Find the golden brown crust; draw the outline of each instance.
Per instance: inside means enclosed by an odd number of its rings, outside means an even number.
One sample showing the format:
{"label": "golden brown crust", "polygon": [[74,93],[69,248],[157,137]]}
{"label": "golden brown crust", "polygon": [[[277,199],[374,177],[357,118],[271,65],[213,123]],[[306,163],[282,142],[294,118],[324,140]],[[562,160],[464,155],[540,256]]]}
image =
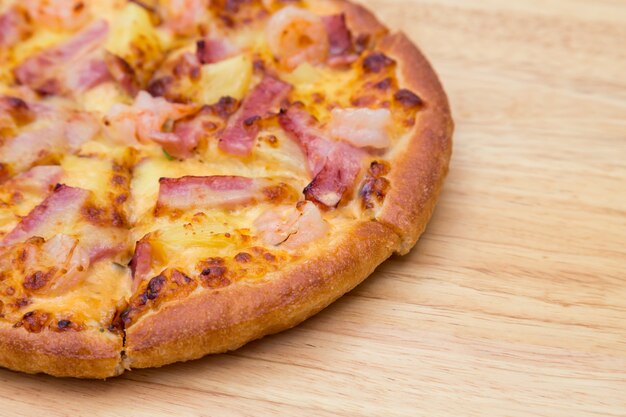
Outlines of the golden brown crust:
{"label": "golden brown crust", "polygon": [[364,280],[381,263],[399,248],[399,239],[391,230],[377,222],[369,221],[357,225],[343,235],[336,246],[319,252],[308,260],[268,280],[250,285],[241,284],[228,289],[209,292],[168,305],[157,313],[147,316],[127,329],[126,352],[131,368],[140,368],[159,366],[178,361],[195,359],[211,353],[218,353],[235,349],[252,340],[293,327],[321,310]]}
{"label": "golden brown crust", "polygon": [[0,322],[0,366],[14,370],[29,373],[45,373],[59,377],[96,378],[105,378],[119,375],[123,370],[121,363],[122,337],[107,332],[101,333],[95,330],[91,331],[76,332],[72,331],[58,333],[46,330],[40,333],[29,333],[23,328],[14,328],[10,323]]}
{"label": "golden brown crust", "polygon": [[[369,40],[380,40],[377,47],[398,63],[401,86],[418,94],[425,103],[404,152],[394,158],[392,171],[389,177],[392,187],[375,221],[364,221],[342,235],[334,247],[327,247],[309,259],[263,281],[211,291],[167,304],[157,312],[143,317],[126,330],[126,366],[134,368],[153,367],[235,349],[250,341],[294,326],[322,309],[363,281],[374,269],[394,252],[407,253],[424,230],[433,210],[448,168],[452,145],[451,140],[453,126],[447,99],[436,75],[423,55],[404,34],[387,35],[387,30],[370,11],[350,1],[336,0],[346,15],[349,26],[358,34],[369,35]],[[101,334],[96,331],[58,333],[46,331],[35,334],[0,322],[0,366],[29,373],[43,372],[58,376],[105,378],[122,373],[122,338],[109,333]]]}
{"label": "golden brown crust", "polygon": [[424,101],[424,107],[418,114],[416,125],[410,135],[409,142],[404,152],[393,160],[391,174],[388,178],[392,187],[379,214],[377,219],[395,230],[403,240],[400,254],[408,253],[422,234],[432,214],[448,170],[452,149],[453,123],[447,98],[436,74],[426,59],[415,45],[401,32],[384,37],[379,44],[378,48],[387,55],[397,61],[399,69],[399,79],[401,86],[417,94]]}

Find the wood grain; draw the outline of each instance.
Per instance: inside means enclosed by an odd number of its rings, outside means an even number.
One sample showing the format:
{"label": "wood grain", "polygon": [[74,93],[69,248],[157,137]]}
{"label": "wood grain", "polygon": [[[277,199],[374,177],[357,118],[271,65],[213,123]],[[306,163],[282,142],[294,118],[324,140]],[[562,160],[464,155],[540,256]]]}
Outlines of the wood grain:
{"label": "wood grain", "polygon": [[383,416],[626,416],[626,3],[620,0],[528,0],[521,2],[498,0],[365,0],[390,26],[401,28],[417,41],[437,69],[450,96],[457,127],[452,170],[437,212],[425,236],[409,256],[390,260],[362,286],[313,319],[294,330],[253,343],[240,351],[156,370],[136,371],[106,382],[89,382],[25,375],[0,370],[0,415],[7,415],[122,415],[142,416],[175,415],[232,416],[246,415]]}

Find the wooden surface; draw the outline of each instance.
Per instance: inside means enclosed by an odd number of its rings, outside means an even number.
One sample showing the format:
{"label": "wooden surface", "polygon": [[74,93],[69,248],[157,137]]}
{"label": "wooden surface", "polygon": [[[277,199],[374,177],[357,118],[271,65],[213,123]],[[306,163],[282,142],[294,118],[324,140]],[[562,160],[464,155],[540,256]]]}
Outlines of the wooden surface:
{"label": "wooden surface", "polygon": [[155,370],[135,371],[108,382],[61,380],[0,370],[0,415],[100,415],[158,416],[162,415],[447,416],[626,416],[626,2],[620,0],[520,1],[490,0],[366,0],[390,26],[401,27],[416,40],[435,65],[449,93],[457,125],[452,170],[437,211],[427,233],[410,256],[390,260],[362,286],[313,319],[291,331],[256,342],[237,352]]}

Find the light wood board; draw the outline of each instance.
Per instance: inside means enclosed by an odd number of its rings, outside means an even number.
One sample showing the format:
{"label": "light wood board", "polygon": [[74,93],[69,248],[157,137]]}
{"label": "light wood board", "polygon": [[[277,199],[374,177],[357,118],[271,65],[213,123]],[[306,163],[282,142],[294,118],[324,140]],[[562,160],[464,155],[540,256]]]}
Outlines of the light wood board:
{"label": "light wood board", "polygon": [[336,416],[603,416],[626,416],[626,2],[619,0],[472,0],[365,0],[389,26],[401,28],[417,41],[437,69],[450,96],[457,127],[452,169],[433,221],[419,244],[409,256],[391,259],[357,290],[294,330],[256,342],[236,352],[154,370],[130,372],[118,379],[92,382],[23,375],[0,369],[0,416],[121,416],[202,415],[206,416],[273,415]]}

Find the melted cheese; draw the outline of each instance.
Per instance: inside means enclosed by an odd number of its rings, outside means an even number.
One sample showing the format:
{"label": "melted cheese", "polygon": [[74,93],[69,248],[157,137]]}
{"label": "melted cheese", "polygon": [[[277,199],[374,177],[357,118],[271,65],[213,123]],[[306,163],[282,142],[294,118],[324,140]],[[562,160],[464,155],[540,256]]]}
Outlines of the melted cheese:
{"label": "melted cheese", "polygon": [[[264,203],[229,211],[221,209],[194,210],[177,217],[155,217],[155,206],[159,191],[159,179],[163,177],[230,175],[274,178],[301,192],[311,180],[303,152],[274,122],[267,122],[260,134],[252,156],[245,158],[229,156],[218,150],[218,143],[213,136],[195,152],[194,157],[183,161],[171,160],[155,143],[143,144],[133,151],[111,144],[104,135],[84,144],[77,155],[67,155],[57,161],[64,170],[62,183],[92,191],[97,204],[106,205],[109,201],[114,162],[135,160],[127,209],[131,230],[120,229],[128,246],[116,261],[126,263],[137,241],[149,234],[154,251],[153,276],[168,268],[177,268],[190,274],[196,271],[198,262],[209,257],[231,257],[241,251],[261,244],[254,235],[254,221],[274,206]],[[241,54],[218,63],[202,66],[200,80],[183,80],[179,90],[182,96],[199,104],[212,104],[227,95],[241,100],[261,76],[254,73],[253,60],[263,59],[270,73],[294,85],[291,101],[301,101],[323,125],[328,121],[330,110],[335,106],[350,107],[355,92],[362,87],[363,75],[361,69],[340,70],[321,65],[302,64],[290,73],[276,68],[267,44],[264,20],[233,30],[222,26],[209,35],[225,34],[241,49]],[[152,15],[137,4],[123,0],[87,2],[91,16],[108,20],[111,28],[105,47],[110,52],[124,58],[146,82],[159,64],[175,59],[183,53],[195,51],[195,38],[181,38],[156,25]],[[85,284],[60,297],[33,297],[27,310],[38,309],[55,313],[59,317],[74,318],[96,328],[106,327],[119,304],[131,297],[130,269],[117,265],[111,259],[92,264]],[[38,28],[33,35],[8,52],[5,65],[0,66],[0,93],[11,89],[13,68],[32,54],[66,41],[73,33]],[[73,106],[92,112],[101,118],[117,103],[132,104],[133,100],[115,82],[105,82],[76,97]],[[329,238],[314,243],[307,249],[313,251],[332,245],[341,238],[341,231],[353,226],[363,215],[355,190],[352,201],[341,209],[325,211],[324,217],[330,226]],[[0,234],[8,232],[43,199],[42,195],[25,193],[18,203],[12,200],[10,191],[0,188]],[[301,2],[320,16],[338,13],[336,2],[323,0]],[[403,151],[408,135],[403,127],[393,132],[393,145],[387,156]],[[34,129],[42,121],[22,129]],[[58,103],[53,99],[45,99],[50,104]],[[0,2],[0,7],[15,3]],[[219,18],[211,26],[219,27]],[[19,318],[17,313],[11,319]]]}
{"label": "melted cheese", "polygon": [[106,329],[110,324],[117,307],[130,293],[130,286],[132,281],[129,269],[109,261],[102,261],[91,267],[89,275],[82,285],[71,292],[58,297],[34,298],[28,309],[54,312],[58,312],[57,319],[63,318],[86,324],[91,327],[102,328]]}

